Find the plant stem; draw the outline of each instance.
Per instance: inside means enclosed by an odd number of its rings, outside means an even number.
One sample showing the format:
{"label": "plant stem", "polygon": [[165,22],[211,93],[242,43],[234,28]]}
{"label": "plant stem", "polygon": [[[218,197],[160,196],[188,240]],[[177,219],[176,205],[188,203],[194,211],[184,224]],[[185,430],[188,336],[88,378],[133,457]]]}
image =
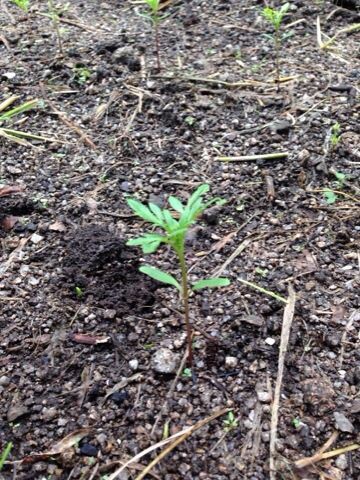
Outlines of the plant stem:
{"label": "plant stem", "polygon": [[276,69],[277,91],[279,91],[280,87],[280,45],[279,32],[279,28],[275,29],[275,40],[276,60]]}
{"label": "plant stem", "polygon": [[189,306],[189,295],[187,275],[187,268],[185,258],[184,251],[180,251],[182,252],[178,252],[178,256],[180,265],[181,273],[181,278],[182,298],[184,310],[184,315],[185,323],[187,334],[188,356],[188,363],[189,367],[192,367],[193,360],[192,339],[192,327],[190,323]]}
{"label": "plant stem", "polygon": [[160,53],[159,28],[159,25],[157,21],[156,20],[154,24],[155,36],[155,45],[156,49],[157,65],[157,69],[160,74],[161,70]]}

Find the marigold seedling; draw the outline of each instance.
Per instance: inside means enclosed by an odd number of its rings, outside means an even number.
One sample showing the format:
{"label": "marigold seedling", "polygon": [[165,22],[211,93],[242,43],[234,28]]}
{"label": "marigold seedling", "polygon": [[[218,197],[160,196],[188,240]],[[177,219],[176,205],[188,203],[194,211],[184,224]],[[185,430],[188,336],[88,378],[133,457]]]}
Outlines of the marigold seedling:
{"label": "marigold seedling", "polygon": [[332,147],[336,147],[339,143],[341,138],[341,133],[340,135],[341,128],[339,123],[337,122],[331,127],[330,136],[330,142]]}
{"label": "marigold seedling", "polygon": [[279,8],[281,9],[275,9],[268,6],[262,10],[262,15],[272,26],[274,30],[274,35],[273,35],[275,47],[276,71],[276,77],[278,90],[280,86],[280,53],[281,43],[280,30],[283,19],[288,10],[290,6],[290,3],[286,3]]}
{"label": "marigold seedling", "polygon": [[[156,232],[146,233],[142,236],[128,241],[127,246],[140,246],[145,254],[154,253],[161,244],[167,244],[172,248],[176,255],[179,263],[181,276],[179,280],[172,275],[150,265],[145,265],[140,267],[141,272],[160,282],[173,286],[179,290],[184,308],[184,316],[187,334],[188,354],[188,363],[191,368],[193,355],[192,350],[192,327],[190,323],[189,306],[189,289],[188,272],[185,255],[185,243],[186,235],[190,227],[204,210],[213,204],[224,204],[222,200],[217,198],[204,202],[202,196],[209,191],[209,185],[203,183],[191,196],[185,206],[177,197],[171,196],[168,199],[169,204],[177,214],[173,216],[169,210],[163,209],[151,202],[147,206],[134,199],[128,199],[127,203],[134,212],[138,216],[162,230],[162,234]],[[210,278],[200,280],[191,286],[191,291],[197,291],[201,289],[227,286],[231,282],[226,278]]]}
{"label": "marigold seedling", "polygon": [[150,21],[154,30],[155,42],[156,55],[157,61],[157,68],[160,73],[161,69],[160,52],[159,27],[161,21],[165,19],[167,15],[160,15],[160,0],[145,0],[145,3],[149,10],[145,12],[138,12],[139,15],[145,18]]}
{"label": "marigold seedling", "polygon": [[233,411],[229,411],[225,420],[223,421],[224,427],[225,432],[229,432],[234,429],[238,427],[238,422],[234,415]]}

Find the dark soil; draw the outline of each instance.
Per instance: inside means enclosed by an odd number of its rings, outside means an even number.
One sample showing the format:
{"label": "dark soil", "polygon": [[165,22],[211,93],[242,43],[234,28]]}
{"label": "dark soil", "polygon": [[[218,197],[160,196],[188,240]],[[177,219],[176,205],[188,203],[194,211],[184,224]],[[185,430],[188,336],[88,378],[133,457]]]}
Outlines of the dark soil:
{"label": "dark soil", "polygon": [[[47,14],[47,2],[32,1],[28,15],[7,1],[1,10],[0,63],[1,100],[17,94],[19,103],[34,98],[42,100],[40,108],[15,117],[8,127],[50,138],[26,148],[1,136],[0,195],[0,448],[13,441],[13,448],[1,474],[6,479],[107,479],[126,461],[165,437],[197,423],[226,407],[232,409],[237,423],[227,430],[223,415],[196,431],[157,464],[146,478],[167,480],[269,480],[269,448],[272,401],[277,372],[284,303],[239,281],[246,280],[286,298],[289,284],[296,290],[296,307],[285,364],[277,437],[277,471],[272,478],[357,480],[360,476],[359,431],[360,393],[360,223],[359,30],[340,31],[360,21],[356,7],[336,8],[333,2],[294,0],[284,21],[280,90],[276,87],[271,29],[260,15],[264,2],[252,0],[165,1],[166,18],[160,28],[162,72],[157,71],[152,29],[134,10],[142,6],[128,1],[92,1],[66,3],[61,13],[62,56]],[[187,346],[178,294],[148,279],[137,270],[145,262],[178,275],[176,259],[166,246],[148,257],[124,244],[147,228],[126,206],[129,195],[164,206],[170,193],[185,200],[200,183],[210,183],[212,195],[227,199],[225,206],[207,211],[187,237],[187,257],[192,281],[222,271],[231,281],[229,288],[202,291],[191,297],[191,315],[195,330],[193,379],[183,372],[174,380]],[[327,450],[346,450],[299,471],[294,462],[317,453],[330,438]],[[160,374],[154,366],[154,356],[164,348],[173,352],[174,373]],[[133,480],[163,447],[133,462],[117,478]],[[224,162],[218,156],[263,155],[288,151],[288,157]],[[332,50],[317,47],[317,16],[320,20],[323,43],[338,34]],[[1,196],[3,185],[24,187],[22,191]],[[340,141],[331,143],[331,127],[340,124]]]}

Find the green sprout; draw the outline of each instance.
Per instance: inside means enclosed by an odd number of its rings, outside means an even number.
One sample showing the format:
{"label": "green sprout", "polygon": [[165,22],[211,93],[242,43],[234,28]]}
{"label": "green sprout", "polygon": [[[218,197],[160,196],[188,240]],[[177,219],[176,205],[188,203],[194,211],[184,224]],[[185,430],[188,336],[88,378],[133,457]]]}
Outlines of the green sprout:
{"label": "green sprout", "polygon": [[282,22],[284,16],[287,12],[290,6],[290,3],[286,3],[279,8],[281,9],[276,9],[266,6],[262,11],[262,16],[273,26],[274,32],[275,55],[276,61],[276,78],[278,90],[280,86],[280,49],[281,45],[280,30]]}
{"label": "green sprout", "polygon": [[12,0],[12,4],[13,3],[17,6],[22,10],[27,13],[29,9],[30,5],[30,1],[28,0]]}
{"label": "green sprout", "polygon": [[83,297],[84,293],[83,289],[80,287],[76,286],[74,290],[77,297],[77,298],[81,299]]}
{"label": "green sprout", "polygon": [[191,196],[185,206],[177,197],[171,196],[168,199],[169,204],[177,214],[173,216],[168,209],[162,209],[156,205],[151,203],[147,206],[134,199],[128,199],[127,203],[134,212],[138,216],[162,230],[163,234],[152,232],[128,241],[127,246],[140,246],[145,254],[154,253],[162,243],[169,245],[176,254],[180,269],[181,275],[180,281],[168,273],[149,265],[140,266],[140,271],[158,281],[174,286],[180,293],[184,309],[184,317],[187,335],[188,353],[188,363],[191,368],[193,358],[192,341],[192,327],[190,322],[189,295],[190,290],[197,291],[201,289],[227,286],[231,282],[226,278],[213,278],[203,279],[195,283],[189,289],[188,270],[185,255],[185,243],[186,235],[190,227],[204,210],[213,204],[224,204],[222,200],[216,198],[204,203],[202,196],[209,191],[209,185],[203,183]]}
{"label": "green sprout", "polygon": [[233,430],[238,427],[238,422],[234,415],[233,410],[229,411],[225,420],[223,420],[224,428],[225,432],[229,432],[232,430]]}
{"label": "green sprout", "polygon": [[156,56],[157,60],[157,69],[160,73],[161,69],[160,51],[159,30],[159,26],[162,20],[166,18],[166,15],[160,15],[160,11],[161,7],[160,4],[160,0],[145,0],[145,4],[148,6],[148,11],[144,13],[137,13],[141,16],[145,18],[150,21],[152,25],[154,30],[155,40]]}
{"label": "green sprout", "polygon": [[330,142],[332,147],[334,148],[339,144],[341,137],[340,133],[341,129],[340,124],[337,122],[331,127],[330,132]]}
{"label": "green sprout", "polygon": [[184,368],[184,369],[182,373],[182,377],[187,378],[191,378],[192,376],[192,370],[189,368]]}
{"label": "green sprout", "polygon": [[301,425],[301,421],[297,418],[293,418],[291,422],[295,429],[298,429]]}
{"label": "green sprout", "polygon": [[78,84],[82,85],[86,83],[89,79],[91,76],[91,71],[86,67],[75,67],[73,70],[74,75],[74,79]]}
{"label": "green sprout", "polygon": [[329,205],[333,204],[337,201],[338,197],[335,192],[331,189],[329,188],[327,188],[323,190],[323,195],[325,200]]}
{"label": "green sprout", "polygon": [[6,460],[7,459],[9,455],[13,445],[12,442],[8,442],[4,449],[0,454],[0,471],[2,470]]}
{"label": "green sprout", "polygon": [[189,116],[185,117],[185,120],[184,120],[187,125],[191,127],[196,123],[196,119],[195,118],[191,116]]}

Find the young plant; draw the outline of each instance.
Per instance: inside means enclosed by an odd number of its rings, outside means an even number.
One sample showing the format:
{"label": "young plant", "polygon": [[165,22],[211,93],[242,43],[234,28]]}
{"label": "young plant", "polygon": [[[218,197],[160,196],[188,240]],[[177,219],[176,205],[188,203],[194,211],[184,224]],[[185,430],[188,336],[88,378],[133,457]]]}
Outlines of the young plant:
{"label": "young plant", "polygon": [[196,291],[205,288],[228,286],[231,282],[226,278],[210,278],[200,280],[189,287],[188,272],[185,255],[185,243],[186,235],[190,227],[204,210],[213,204],[223,204],[224,202],[217,198],[204,202],[202,197],[209,189],[209,185],[203,183],[191,196],[185,206],[177,197],[169,196],[168,202],[177,215],[172,215],[168,209],[162,209],[156,205],[151,203],[147,206],[134,199],[130,199],[126,202],[134,212],[138,216],[162,230],[162,234],[156,232],[146,233],[142,236],[128,241],[127,246],[140,246],[145,254],[154,253],[162,243],[169,245],[176,254],[180,269],[180,281],[168,273],[148,265],[141,266],[140,271],[156,280],[176,287],[180,293],[184,309],[184,317],[187,334],[188,356],[188,363],[191,368],[193,358],[192,347],[192,329],[189,312],[189,290]]}
{"label": "young plant", "polygon": [[225,432],[229,432],[232,430],[233,430],[238,427],[238,421],[235,417],[233,412],[232,410],[228,412],[227,417],[223,422],[224,426],[224,430]]}
{"label": "young plant", "polygon": [[12,0],[12,4],[13,3],[19,7],[22,10],[27,13],[29,9],[30,5],[30,0]]}
{"label": "young plant", "polygon": [[12,442],[8,442],[4,449],[0,454],[0,471],[2,470],[5,463],[9,455],[13,445]]}
{"label": "young plant", "polygon": [[46,15],[52,22],[54,30],[56,34],[58,45],[60,55],[63,55],[63,47],[61,34],[59,24],[60,23],[59,16],[59,12],[57,8],[56,8],[53,0],[48,0],[48,12]]}
{"label": "young plant", "polygon": [[276,76],[278,91],[280,87],[280,53],[281,43],[280,30],[282,22],[284,16],[287,12],[291,4],[287,3],[280,7],[280,9],[276,9],[266,6],[262,11],[262,15],[272,26],[274,30],[274,36],[273,34],[275,48],[276,70]]}
{"label": "young plant", "polygon": [[159,29],[160,22],[167,16],[165,15],[160,15],[160,0],[145,0],[145,4],[148,6],[148,11],[144,13],[138,13],[142,16],[150,21],[153,27],[154,31],[155,40],[155,44],[157,63],[157,69],[160,73],[161,69],[160,52]]}
{"label": "young plant", "polygon": [[334,148],[339,144],[341,137],[341,133],[340,135],[341,128],[339,123],[337,122],[331,127],[330,132],[330,143],[333,148]]}

